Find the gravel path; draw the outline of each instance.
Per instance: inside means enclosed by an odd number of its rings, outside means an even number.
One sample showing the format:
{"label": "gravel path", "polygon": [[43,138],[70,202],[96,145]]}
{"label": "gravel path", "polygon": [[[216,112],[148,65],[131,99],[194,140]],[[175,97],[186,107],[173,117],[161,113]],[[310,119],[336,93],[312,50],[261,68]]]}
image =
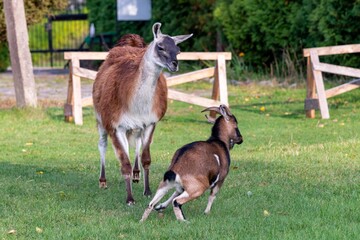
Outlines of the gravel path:
{"label": "gravel path", "polygon": [[[63,71],[54,73],[55,72],[50,73],[46,71],[39,72],[35,72],[35,79],[37,91],[37,96],[41,106],[46,102],[51,105],[62,105],[65,103],[67,96],[68,81],[69,77],[68,73]],[[0,73],[0,108],[16,106],[15,97],[15,93],[12,73],[8,71],[4,73]],[[81,83],[82,83],[82,97],[91,96],[92,88],[92,80],[83,79]]]}

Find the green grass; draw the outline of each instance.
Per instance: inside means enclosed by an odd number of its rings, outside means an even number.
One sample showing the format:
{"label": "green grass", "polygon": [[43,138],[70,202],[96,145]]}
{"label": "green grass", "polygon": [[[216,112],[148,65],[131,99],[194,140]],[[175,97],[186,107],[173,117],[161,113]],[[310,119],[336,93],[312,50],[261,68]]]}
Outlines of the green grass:
{"label": "green grass", "polygon": [[[63,110],[59,108],[17,110],[13,109],[0,109],[0,150],[0,239],[171,239],[175,238],[182,239],[358,239],[360,232],[360,109],[360,92],[356,90],[329,100],[331,120],[321,120],[317,111],[317,119],[305,119],[303,105],[305,89],[285,89],[250,85],[239,87],[229,87],[232,112],[237,116],[244,143],[233,148],[231,170],[215,201],[210,215],[204,215],[208,193],[196,200],[184,205],[183,210],[190,224],[177,222],[171,208],[165,210],[165,217],[160,219],[154,211],[145,223],[138,223],[150,199],[142,197],[143,183],[133,185],[134,196],[137,202],[135,206],[129,208],[125,203],[125,189],[112,148],[108,148],[107,166],[108,190],[98,189],[98,166],[97,134],[92,108],[86,108],[84,112],[84,126],[77,126],[63,122]],[[177,102],[170,102],[166,117],[158,124],[152,148],[151,188],[155,190],[175,150],[184,144],[196,140],[206,139],[209,135],[211,125],[207,123],[199,107]],[[16,234],[9,234],[9,230],[16,230]]]}

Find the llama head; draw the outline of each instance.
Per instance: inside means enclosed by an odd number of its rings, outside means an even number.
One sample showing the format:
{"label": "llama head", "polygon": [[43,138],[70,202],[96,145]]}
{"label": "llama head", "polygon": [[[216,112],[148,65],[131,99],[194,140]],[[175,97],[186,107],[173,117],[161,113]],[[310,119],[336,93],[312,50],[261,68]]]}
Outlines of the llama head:
{"label": "llama head", "polygon": [[153,45],[154,49],[154,54],[155,62],[160,66],[167,69],[172,72],[178,71],[178,63],[177,56],[180,52],[180,48],[177,45],[191,37],[194,34],[185,35],[171,36],[161,33],[160,28],[162,23],[155,23],[152,29],[154,37]]}

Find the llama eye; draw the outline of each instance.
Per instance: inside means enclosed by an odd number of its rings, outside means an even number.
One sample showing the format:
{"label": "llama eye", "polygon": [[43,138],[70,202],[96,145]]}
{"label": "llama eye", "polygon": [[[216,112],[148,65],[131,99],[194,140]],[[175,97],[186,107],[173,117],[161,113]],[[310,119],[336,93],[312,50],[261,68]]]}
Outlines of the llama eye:
{"label": "llama eye", "polygon": [[164,47],[160,46],[157,46],[159,51],[165,51]]}

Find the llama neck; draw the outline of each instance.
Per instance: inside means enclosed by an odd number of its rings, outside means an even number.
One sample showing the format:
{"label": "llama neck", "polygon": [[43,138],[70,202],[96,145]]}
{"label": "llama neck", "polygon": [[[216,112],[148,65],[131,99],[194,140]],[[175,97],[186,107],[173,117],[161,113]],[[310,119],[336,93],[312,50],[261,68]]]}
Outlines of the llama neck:
{"label": "llama neck", "polygon": [[155,84],[163,68],[157,64],[154,50],[155,44],[154,42],[151,42],[147,48],[142,61],[142,69],[141,80],[151,83]]}

